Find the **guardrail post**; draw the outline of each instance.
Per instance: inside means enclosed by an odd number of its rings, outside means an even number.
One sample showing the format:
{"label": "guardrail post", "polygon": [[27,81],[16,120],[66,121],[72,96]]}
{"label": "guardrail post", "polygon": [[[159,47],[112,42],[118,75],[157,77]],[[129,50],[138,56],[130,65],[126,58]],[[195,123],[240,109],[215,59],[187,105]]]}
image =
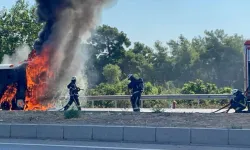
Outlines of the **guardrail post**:
{"label": "guardrail post", "polygon": [[143,108],[143,100],[141,100],[141,108]]}
{"label": "guardrail post", "polygon": [[93,101],[92,99],[91,104],[92,102],[91,107],[94,108],[94,100]]}
{"label": "guardrail post", "polygon": [[114,100],[115,104],[115,108],[117,108],[117,100]]}

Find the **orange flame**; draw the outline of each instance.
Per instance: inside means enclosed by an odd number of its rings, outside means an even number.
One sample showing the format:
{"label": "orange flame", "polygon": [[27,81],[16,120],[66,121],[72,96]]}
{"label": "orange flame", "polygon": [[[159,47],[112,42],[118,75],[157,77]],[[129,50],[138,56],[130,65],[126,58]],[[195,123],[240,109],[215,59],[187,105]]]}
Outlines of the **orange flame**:
{"label": "orange flame", "polygon": [[15,83],[16,84],[11,84],[7,86],[7,88],[2,96],[0,100],[0,103],[2,103],[6,101],[10,104],[11,108],[12,106],[11,105],[12,103],[11,102],[14,98],[17,92],[17,84]]}
{"label": "orange flame", "polygon": [[[34,50],[29,54],[28,59],[24,62],[27,62],[26,71],[26,81],[27,87],[25,99],[25,105],[24,110],[28,111],[29,110],[39,110],[44,111],[52,107],[52,103],[43,104],[45,100],[46,102],[46,96],[48,89],[48,80],[46,79],[49,79],[53,77],[53,73],[50,69],[49,62],[49,49],[45,48],[42,52],[41,54],[37,55],[35,50]],[[14,100],[17,92],[17,84],[10,84],[12,85],[8,85],[6,90],[2,96],[0,102],[1,103],[7,101],[11,106],[11,101]]]}
{"label": "orange flame", "polygon": [[49,49],[47,48],[48,49],[44,49],[42,53],[38,55],[36,54],[35,50],[31,52],[28,59],[28,63],[26,69],[27,90],[26,92],[25,103],[26,105],[25,110],[40,110],[44,111],[53,106],[51,105],[53,104],[42,104],[40,100],[38,99],[42,99],[47,95],[46,91],[48,87],[48,79],[53,77],[53,73],[50,69],[49,62]]}

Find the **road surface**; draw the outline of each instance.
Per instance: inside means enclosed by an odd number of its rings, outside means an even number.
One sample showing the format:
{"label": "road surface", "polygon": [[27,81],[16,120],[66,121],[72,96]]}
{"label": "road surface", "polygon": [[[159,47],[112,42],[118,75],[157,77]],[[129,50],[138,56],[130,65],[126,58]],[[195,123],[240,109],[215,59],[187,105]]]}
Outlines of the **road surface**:
{"label": "road surface", "polygon": [[65,141],[57,141],[45,140],[15,139],[0,139],[0,149],[3,150],[46,150],[81,150],[133,150],[202,150],[200,149],[207,150],[249,150],[249,147],[241,147],[243,148],[235,147],[226,147],[206,146],[187,146],[181,145],[183,146],[177,145],[164,145],[142,144],[126,143],[96,142],[87,142]]}
{"label": "road surface", "polygon": [[[165,111],[163,112],[167,112],[182,113],[211,113],[217,110],[218,109],[191,109],[193,108],[189,109],[182,108],[174,109],[167,108],[163,110]],[[114,112],[132,112],[132,109],[131,108],[127,109],[121,108],[82,108],[82,111],[86,111],[101,112],[109,112],[107,111]],[[150,108],[141,108],[141,112],[152,112],[154,111]],[[50,111],[56,111],[60,109],[61,108],[55,108],[53,109],[48,110]],[[235,110],[230,110],[229,113],[233,113],[234,111]],[[226,111],[226,109],[222,109],[224,110],[218,111],[221,112]]]}

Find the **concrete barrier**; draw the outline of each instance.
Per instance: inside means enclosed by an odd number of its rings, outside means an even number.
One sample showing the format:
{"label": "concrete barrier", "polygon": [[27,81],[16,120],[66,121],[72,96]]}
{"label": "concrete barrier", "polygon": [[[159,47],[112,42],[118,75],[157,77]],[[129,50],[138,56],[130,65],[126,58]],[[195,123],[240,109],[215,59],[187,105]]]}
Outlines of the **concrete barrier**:
{"label": "concrete barrier", "polygon": [[157,143],[172,144],[170,143],[177,144],[190,144],[190,129],[188,128],[156,128],[156,141]]}
{"label": "concrete barrier", "polygon": [[68,126],[64,126],[63,129],[64,139],[69,140],[92,140],[92,126],[88,126],[74,125],[66,125]]}
{"label": "concrete barrier", "polygon": [[217,145],[227,145],[228,143],[228,129],[220,129],[202,128],[197,128],[195,129],[191,129],[191,143],[194,144],[200,144]]}
{"label": "concrete barrier", "polygon": [[59,125],[37,125],[37,138],[42,139],[63,139],[63,131],[64,133],[63,127],[65,126]]}
{"label": "concrete barrier", "polygon": [[250,136],[250,130],[242,129],[229,129],[229,145],[235,145],[250,146],[249,138]]}
{"label": "concrete barrier", "polygon": [[93,126],[93,140],[104,141],[122,141],[123,139],[123,127],[117,126]]}
{"label": "concrete barrier", "polygon": [[152,127],[124,127],[124,141],[131,142],[155,142],[156,132],[155,133],[156,128]]}
{"label": "concrete barrier", "polygon": [[0,138],[9,138],[11,134],[11,125],[9,124],[1,124],[0,127]]}
{"label": "concrete barrier", "polygon": [[15,124],[10,126],[11,128],[11,134],[10,136],[14,138],[36,138],[37,136],[37,127],[36,125],[28,124]]}
{"label": "concrete barrier", "polygon": [[183,145],[192,144],[215,145],[239,145],[250,146],[249,140],[250,130],[244,129],[245,130],[237,129],[228,129],[186,128],[178,128],[156,127],[149,127],[117,126],[83,125],[60,125],[38,124],[40,125],[32,124],[0,124],[0,138],[19,138],[42,139],[48,139],[71,140],[88,140],[101,141],[114,142],[112,141],[121,142],[149,143],[153,143],[160,144],[158,143],[168,144],[185,144]]}

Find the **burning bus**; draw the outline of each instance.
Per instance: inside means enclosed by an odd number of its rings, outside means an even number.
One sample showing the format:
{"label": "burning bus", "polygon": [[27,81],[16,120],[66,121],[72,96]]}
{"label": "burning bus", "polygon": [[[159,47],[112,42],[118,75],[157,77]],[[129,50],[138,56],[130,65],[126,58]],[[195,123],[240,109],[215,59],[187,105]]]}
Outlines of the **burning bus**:
{"label": "burning bus", "polygon": [[1,100],[0,98],[1,108],[3,110],[22,110],[24,109],[25,97],[25,93],[27,88],[26,79],[26,67],[27,63],[22,63],[22,64],[15,66],[11,64],[1,64],[0,67],[0,90]]}
{"label": "burning bus", "polygon": [[[28,59],[16,66],[9,64],[1,64],[0,67],[0,99],[1,109],[4,110],[48,110],[53,105],[45,100],[51,100],[51,97],[47,96],[51,93],[48,91],[48,78],[53,77],[53,73],[50,69],[48,61],[48,51],[45,49],[42,54],[37,55],[35,49],[29,54]],[[53,90],[50,89],[52,94]]]}

